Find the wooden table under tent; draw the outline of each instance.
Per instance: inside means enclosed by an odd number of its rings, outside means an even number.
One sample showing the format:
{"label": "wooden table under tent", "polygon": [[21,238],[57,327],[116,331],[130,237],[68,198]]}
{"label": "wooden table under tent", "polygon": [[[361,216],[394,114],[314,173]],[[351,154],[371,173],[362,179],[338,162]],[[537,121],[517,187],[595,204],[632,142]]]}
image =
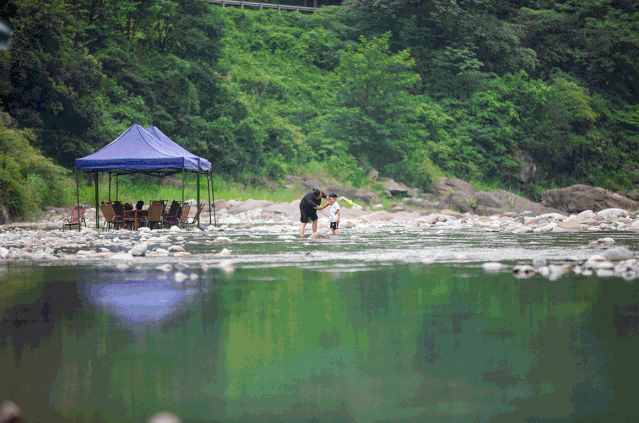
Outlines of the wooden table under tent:
{"label": "wooden table under tent", "polygon": [[[122,175],[137,174],[164,176],[182,173],[182,200],[184,204],[184,187],[186,174],[195,174],[197,191],[197,212],[193,220],[192,224],[200,225],[200,211],[207,203],[200,203],[200,176],[205,174],[207,183],[208,207],[210,225],[212,215],[216,225],[213,182],[212,177],[212,166],[209,161],[190,152],[173,141],[158,128],[154,126],[145,128],[138,124],[133,124],[113,141],[92,154],[75,160],[76,178],[76,195],[77,207],[80,208],[79,191],[79,173],[83,172],[92,174],[95,188],[96,228],[100,229],[99,178],[100,173],[108,173],[108,198],[111,205],[111,186],[112,176],[115,180],[115,200],[117,204],[119,193],[118,176]],[[131,230],[139,227],[139,221],[144,217],[155,213],[155,209],[150,206],[146,213],[135,211],[128,213]],[[178,222],[182,216],[175,216]]]}

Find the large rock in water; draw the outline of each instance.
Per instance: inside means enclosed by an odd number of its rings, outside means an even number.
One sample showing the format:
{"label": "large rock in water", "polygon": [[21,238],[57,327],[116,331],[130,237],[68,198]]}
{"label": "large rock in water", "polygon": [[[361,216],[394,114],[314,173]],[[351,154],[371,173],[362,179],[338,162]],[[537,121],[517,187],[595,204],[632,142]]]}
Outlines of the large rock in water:
{"label": "large rock in water", "polygon": [[499,190],[487,192],[479,192],[475,191],[471,184],[460,179],[454,178],[441,178],[433,184],[432,190],[440,199],[439,204],[439,208],[448,208],[464,212],[473,212],[482,215],[486,215],[497,214],[507,212],[515,212],[519,213],[528,211],[537,214],[541,214],[551,212],[555,210],[544,207],[541,203],[537,203],[504,190]]}
{"label": "large rock in water", "polygon": [[545,206],[554,208],[571,213],[577,213],[586,210],[598,211],[610,208],[618,208],[628,210],[639,209],[639,202],[633,200],[620,194],[609,191],[603,188],[586,185],[574,185],[564,188],[547,190],[542,195],[542,202]]}
{"label": "large rock in water", "polygon": [[546,207],[540,203],[534,202],[525,198],[504,190],[497,190],[488,192],[479,192],[475,193],[476,201],[476,212],[479,214],[492,214],[496,210],[503,212],[515,212],[519,213],[528,211],[538,215],[539,214],[547,213],[555,211]]}
{"label": "large rock in water", "polygon": [[432,190],[440,199],[438,206],[440,208],[446,208],[456,210],[463,212],[471,212],[475,210],[477,204],[476,193],[472,185],[465,181],[455,178],[442,178],[433,183]]}

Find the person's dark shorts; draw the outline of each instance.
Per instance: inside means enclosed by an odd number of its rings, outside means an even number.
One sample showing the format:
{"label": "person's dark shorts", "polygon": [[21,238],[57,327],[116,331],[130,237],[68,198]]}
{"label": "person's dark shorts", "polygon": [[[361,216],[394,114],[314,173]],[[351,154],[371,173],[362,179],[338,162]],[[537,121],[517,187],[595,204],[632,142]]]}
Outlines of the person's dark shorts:
{"label": "person's dark shorts", "polygon": [[303,223],[307,223],[316,221],[318,219],[317,210],[313,208],[313,209],[306,208],[302,207],[300,207],[300,215],[301,213],[300,221]]}
{"label": "person's dark shorts", "polygon": [[339,223],[337,222],[330,222],[330,229],[333,230],[337,230],[339,225]]}

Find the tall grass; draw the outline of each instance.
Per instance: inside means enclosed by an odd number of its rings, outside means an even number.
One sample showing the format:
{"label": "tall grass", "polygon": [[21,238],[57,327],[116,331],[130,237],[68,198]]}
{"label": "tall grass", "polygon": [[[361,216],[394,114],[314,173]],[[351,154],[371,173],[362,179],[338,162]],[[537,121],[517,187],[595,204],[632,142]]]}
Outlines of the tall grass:
{"label": "tall grass", "polygon": [[[182,201],[182,176],[161,178],[145,175],[123,175],[118,178],[117,190],[119,201],[135,204],[139,199],[148,204],[153,200],[173,200]],[[214,176],[213,183],[215,200],[245,200],[252,199],[279,202],[289,202],[299,198],[304,194],[299,187],[274,189],[263,186],[246,186],[240,183],[231,181],[219,176]],[[92,175],[82,175],[80,183],[80,203],[85,204],[95,204],[95,188]],[[186,174],[184,183],[184,200],[197,199],[197,191],[196,176],[192,174]],[[69,180],[65,187],[64,194],[64,203],[69,206],[76,203],[76,188],[73,180]],[[104,174],[99,177],[99,201],[107,201],[109,197],[108,175]],[[208,201],[206,176],[201,175],[200,180],[200,201]],[[116,177],[111,178],[111,199],[116,200]]]}

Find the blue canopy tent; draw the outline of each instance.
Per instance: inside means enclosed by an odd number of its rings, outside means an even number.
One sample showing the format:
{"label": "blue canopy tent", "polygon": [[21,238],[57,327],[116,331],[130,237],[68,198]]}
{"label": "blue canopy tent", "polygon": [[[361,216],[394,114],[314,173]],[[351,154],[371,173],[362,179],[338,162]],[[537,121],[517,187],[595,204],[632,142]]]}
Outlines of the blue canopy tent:
{"label": "blue canopy tent", "polygon": [[94,173],[96,210],[96,225],[99,229],[99,187],[98,176],[100,172],[109,172],[109,201],[111,196],[111,174],[116,175],[116,200],[118,196],[117,176],[122,174],[139,173],[165,175],[182,172],[183,176],[182,198],[184,202],[184,176],[186,172],[196,173],[197,177],[197,203],[200,204],[200,174],[207,174],[207,190],[209,202],[209,221],[211,217],[211,194],[213,194],[213,214],[215,218],[214,193],[212,181],[212,166],[209,161],[190,152],[177,144],[155,126],[146,129],[140,125],[133,124],[113,141],[92,154],[75,160],[77,192],[77,202],[79,208],[79,186],[78,175],[79,171]]}

